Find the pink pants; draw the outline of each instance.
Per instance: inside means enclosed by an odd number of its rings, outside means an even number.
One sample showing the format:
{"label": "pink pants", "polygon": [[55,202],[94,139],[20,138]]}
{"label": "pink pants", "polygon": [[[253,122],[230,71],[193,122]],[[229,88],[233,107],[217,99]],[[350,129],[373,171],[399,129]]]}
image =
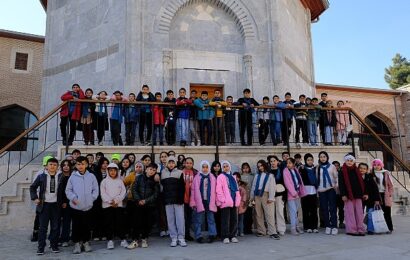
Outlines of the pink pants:
{"label": "pink pants", "polygon": [[363,222],[364,216],[362,204],[362,199],[356,199],[352,200],[347,200],[344,204],[345,217],[346,233],[364,233],[365,231],[364,225]]}

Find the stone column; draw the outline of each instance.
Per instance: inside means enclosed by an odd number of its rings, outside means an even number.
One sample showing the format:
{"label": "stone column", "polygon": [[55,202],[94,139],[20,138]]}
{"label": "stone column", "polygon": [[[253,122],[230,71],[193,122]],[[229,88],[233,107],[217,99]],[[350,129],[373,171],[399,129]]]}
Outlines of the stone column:
{"label": "stone column", "polygon": [[168,49],[164,49],[163,52],[163,58],[162,62],[163,68],[163,85],[162,87],[163,89],[163,93],[164,97],[166,95],[166,91],[170,89],[173,89],[172,82],[172,75],[171,71],[173,66],[172,55],[172,50]]}
{"label": "stone column", "polygon": [[252,55],[244,55],[243,58],[243,62],[244,66],[243,68],[245,81],[246,83],[246,88],[249,88],[252,92],[252,93],[254,92],[253,85],[253,68],[252,59]]}

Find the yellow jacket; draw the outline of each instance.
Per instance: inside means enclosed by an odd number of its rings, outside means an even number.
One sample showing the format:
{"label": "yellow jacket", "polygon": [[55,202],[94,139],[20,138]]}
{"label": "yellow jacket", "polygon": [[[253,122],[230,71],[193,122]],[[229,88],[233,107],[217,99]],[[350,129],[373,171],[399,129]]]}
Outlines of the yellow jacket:
{"label": "yellow jacket", "polygon": [[128,200],[132,200],[133,199],[132,194],[132,188],[136,178],[136,174],[133,170],[123,181],[125,186],[126,186],[127,190],[127,194]]}
{"label": "yellow jacket", "polygon": [[[223,117],[223,111],[222,107],[226,107],[227,106],[227,102],[223,101],[210,101],[209,104],[210,106],[214,106],[216,111],[216,117],[221,118]],[[217,108],[218,104],[222,106],[221,108]]]}

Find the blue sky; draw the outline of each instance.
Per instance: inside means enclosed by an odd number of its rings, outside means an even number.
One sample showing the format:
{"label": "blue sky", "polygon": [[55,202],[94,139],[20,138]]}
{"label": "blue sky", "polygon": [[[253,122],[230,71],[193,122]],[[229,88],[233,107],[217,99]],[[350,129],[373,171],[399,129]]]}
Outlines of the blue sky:
{"label": "blue sky", "polygon": [[[384,68],[390,66],[392,57],[398,52],[410,59],[410,36],[409,29],[410,21],[407,17],[410,10],[410,0],[330,0],[330,7],[321,17],[319,22],[312,25],[312,31],[314,51],[316,82],[378,88],[389,88],[384,79]],[[41,35],[45,35],[45,14],[38,0],[0,0],[0,28],[5,29]]]}

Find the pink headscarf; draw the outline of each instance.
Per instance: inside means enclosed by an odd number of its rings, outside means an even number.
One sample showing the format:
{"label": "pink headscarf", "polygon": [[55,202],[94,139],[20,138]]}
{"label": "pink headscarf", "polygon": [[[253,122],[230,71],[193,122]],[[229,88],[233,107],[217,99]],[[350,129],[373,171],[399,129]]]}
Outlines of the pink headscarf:
{"label": "pink headscarf", "polygon": [[379,159],[375,159],[374,161],[373,159],[372,165],[373,169],[375,166],[381,166],[382,169],[384,169],[384,165],[383,161]]}

